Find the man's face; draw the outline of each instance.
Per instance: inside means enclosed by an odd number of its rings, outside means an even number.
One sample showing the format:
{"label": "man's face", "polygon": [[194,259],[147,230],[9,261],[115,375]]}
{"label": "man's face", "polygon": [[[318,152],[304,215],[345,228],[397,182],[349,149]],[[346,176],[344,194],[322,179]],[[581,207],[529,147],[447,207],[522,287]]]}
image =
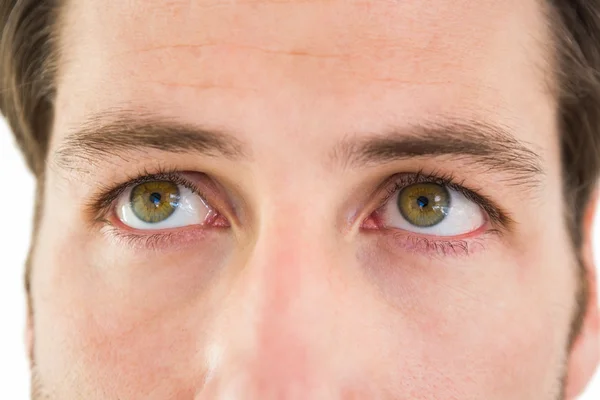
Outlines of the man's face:
{"label": "man's face", "polygon": [[39,236],[33,257],[32,296],[36,399],[559,399],[568,355],[567,344],[576,304],[577,268],[563,219],[564,211],[548,23],[537,1],[347,1],[72,1],[62,13],[60,75]]}

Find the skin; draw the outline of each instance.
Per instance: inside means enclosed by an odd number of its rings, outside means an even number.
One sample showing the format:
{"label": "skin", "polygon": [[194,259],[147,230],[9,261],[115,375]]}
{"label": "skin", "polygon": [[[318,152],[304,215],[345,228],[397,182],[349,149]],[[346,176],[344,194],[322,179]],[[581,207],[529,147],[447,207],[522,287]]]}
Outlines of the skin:
{"label": "skin", "polygon": [[[145,1],[109,2],[85,0],[70,3],[62,12],[60,77],[38,237],[33,257],[30,329],[34,399],[508,399],[572,399],[582,390],[597,364],[598,320],[589,233],[583,256],[590,286],[589,307],[572,349],[567,346],[576,309],[579,270],[563,218],[560,165],[548,24],[537,0],[400,2],[392,1]],[[462,238],[462,248],[421,246],[411,238],[441,239],[394,229],[366,229],[382,195],[377,188],[392,175],[421,171],[454,176],[456,181],[495,201],[514,221],[495,235],[485,227]],[[492,169],[469,157],[435,156],[412,157],[357,167],[333,161],[330,156],[341,140],[379,136],[391,126],[403,133],[412,127],[447,121],[472,121],[500,125],[539,156],[541,172],[535,185],[515,184],[506,171]],[[170,239],[153,241],[122,239],[123,226],[96,221],[89,205],[98,194],[146,171],[152,174],[160,168],[205,173],[219,188],[206,200],[220,211],[227,226],[177,228]],[[63,163],[56,156],[82,124],[127,114],[135,118],[149,114],[180,123],[226,130],[245,147],[245,156],[238,159],[200,153],[137,149]],[[144,233],[128,230],[130,236],[147,238]]]}

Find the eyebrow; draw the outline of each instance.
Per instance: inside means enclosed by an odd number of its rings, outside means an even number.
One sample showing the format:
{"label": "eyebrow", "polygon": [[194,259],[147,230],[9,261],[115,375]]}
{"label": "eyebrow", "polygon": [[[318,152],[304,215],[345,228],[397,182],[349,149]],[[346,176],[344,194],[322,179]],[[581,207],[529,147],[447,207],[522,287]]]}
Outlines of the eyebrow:
{"label": "eyebrow", "polygon": [[69,133],[63,143],[56,151],[54,157],[55,164],[66,170],[78,169],[82,165],[95,165],[97,161],[106,158],[118,157],[123,158],[128,153],[155,150],[173,153],[191,153],[200,154],[210,157],[224,157],[232,160],[249,159],[248,148],[232,134],[216,129],[209,129],[148,114],[121,113],[117,115],[105,114],[90,116],[81,126]]}
{"label": "eyebrow", "polygon": [[[539,186],[543,174],[542,159],[527,143],[517,140],[509,128],[479,121],[448,122],[421,124],[406,127],[390,129],[385,133],[366,136],[362,133],[347,137],[335,146],[330,153],[330,160],[335,165],[353,169],[371,167],[392,162],[421,157],[438,157],[451,156],[453,160],[462,159],[469,163],[475,163],[487,172],[500,172],[507,176],[501,183],[530,187]],[[124,111],[110,112],[90,116],[81,126],[69,133],[54,155],[55,164],[66,170],[81,170],[81,165],[94,166],[100,159],[118,157],[124,159],[128,153],[155,150],[173,153],[193,153],[213,157],[224,157],[233,161],[250,160],[250,152],[247,145],[225,130],[209,129],[142,112],[138,113]]]}
{"label": "eyebrow", "polygon": [[469,163],[475,163],[486,172],[498,172],[506,174],[506,179],[502,183],[532,187],[539,186],[541,178],[544,174],[541,156],[533,150],[532,146],[516,139],[509,128],[478,121],[424,124],[401,129],[390,129],[387,133],[364,137],[364,133],[347,138],[334,147],[331,153],[331,160],[342,167],[351,169],[368,167],[406,159],[413,159],[419,157],[435,157],[452,156],[452,160],[463,159]]}

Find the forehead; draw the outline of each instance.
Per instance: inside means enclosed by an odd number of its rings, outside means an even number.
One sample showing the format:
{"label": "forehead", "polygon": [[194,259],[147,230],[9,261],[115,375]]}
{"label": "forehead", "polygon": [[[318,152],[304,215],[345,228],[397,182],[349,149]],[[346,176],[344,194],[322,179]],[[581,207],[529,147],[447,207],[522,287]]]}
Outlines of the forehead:
{"label": "forehead", "polygon": [[[536,124],[547,115],[552,106],[547,91],[549,61],[545,20],[537,0],[481,0],[393,1],[389,0],[277,1],[132,0],[115,2],[85,0],[71,3],[64,15],[57,119],[59,125],[77,125],[89,113],[122,107],[129,109],[149,109],[190,122],[205,122],[220,125],[243,121],[250,130],[269,121],[280,134],[291,126],[301,127],[306,132],[326,124],[331,134],[357,128],[378,129],[373,124],[395,123],[440,115],[456,117],[494,119],[528,135],[535,130],[527,124]],[[540,141],[535,137],[525,137],[532,142]]]}

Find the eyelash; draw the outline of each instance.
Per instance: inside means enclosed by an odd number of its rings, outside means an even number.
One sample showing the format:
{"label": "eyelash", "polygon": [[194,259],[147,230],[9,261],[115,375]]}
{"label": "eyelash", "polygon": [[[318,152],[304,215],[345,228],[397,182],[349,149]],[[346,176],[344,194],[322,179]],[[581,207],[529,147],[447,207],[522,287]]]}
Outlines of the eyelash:
{"label": "eyelash", "polygon": [[512,223],[512,220],[508,212],[504,210],[492,200],[477,193],[479,190],[473,190],[468,188],[464,180],[460,181],[452,174],[445,174],[438,171],[434,171],[430,173],[425,173],[422,169],[414,173],[399,173],[394,175],[384,183],[384,196],[376,209],[377,211],[386,204],[393,196],[406,187],[412,185],[422,183],[432,183],[449,188],[460,193],[483,209],[493,224],[503,228],[509,228]]}
{"label": "eyelash", "polygon": [[207,196],[197,187],[199,186],[182,176],[181,170],[160,168],[155,172],[151,173],[146,170],[140,171],[137,175],[126,178],[125,182],[114,188],[109,186],[101,187],[99,191],[100,194],[94,197],[89,203],[86,208],[93,216],[93,220],[97,222],[108,222],[108,215],[114,210],[114,204],[121,194],[125,192],[128,188],[147,182],[159,180],[164,181],[168,181],[185,187],[206,200]]}
{"label": "eyelash", "polygon": [[[142,234],[125,231],[113,223],[111,215],[114,211],[114,205],[119,196],[129,188],[149,181],[160,180],[169,181],[187,188],[207,201],[207,196],[194,183],[182,176],[181,171],[174,168],[160,168],[152,173],[145,169],[140,171],[134,176],[130,177],[123,183],[114,188],[107,186],[100,189],[99,194],[87,205],[87,209],[91,214],[95,222],[107,224],[107,232],[116,239],[131,247],[149,249],[160,249],[181,239],[185,234],[171,232]],[[446,174],[436,171],[429,173],[420,170],[415,173],[399,173],[390,177],[382,184],[383,190],[379,189],[383,194],[376,207],[369,216],[377,213],[390,201],[392,197],[407,186],[420,183],[434,183],[459,192],[482,208],[494,226],[485,233],[501,233],[504,229],[508,229],[513,222],[508,213],[502,209],[491,200],[466,187],[463,181],[458,181],[453,174]],[[429,254],[450,255],[469,254],[474,245],[483,245],[481,238],[468,240],[434,239],[402,231],[387,230],[387,234],[391,236],[395,242],[401,242],[403,246]]]}

